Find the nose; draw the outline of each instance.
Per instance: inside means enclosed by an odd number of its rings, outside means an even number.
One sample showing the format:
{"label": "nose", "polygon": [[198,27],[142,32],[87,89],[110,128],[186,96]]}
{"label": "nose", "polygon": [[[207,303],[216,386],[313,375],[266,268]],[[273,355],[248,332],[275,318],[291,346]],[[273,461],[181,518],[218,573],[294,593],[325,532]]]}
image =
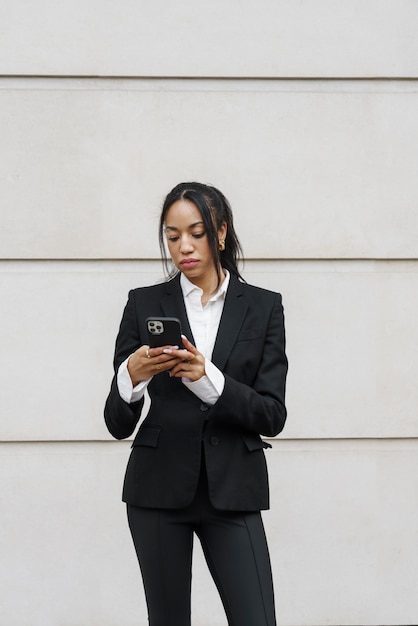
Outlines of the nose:
{"label": "nose", "polygon": [[181,237],[180,246],[180,251],[185,254],[189,253],[193,248],[193,242],[192,238],[188,235],[186,234]]}

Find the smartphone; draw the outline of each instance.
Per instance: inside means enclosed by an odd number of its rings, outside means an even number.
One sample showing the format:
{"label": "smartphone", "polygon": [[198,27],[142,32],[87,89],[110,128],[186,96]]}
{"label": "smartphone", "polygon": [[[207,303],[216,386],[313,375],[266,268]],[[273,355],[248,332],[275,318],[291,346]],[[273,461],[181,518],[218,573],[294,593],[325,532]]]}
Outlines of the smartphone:
{"label": "smartphone", "polygon": [[148,343],[151,348],[163,346],[178,346],[179,349],[184,349],[181,334],[182,334],[180,321],[178,318],[170,317],[149,317],[146,319],[146,323],[148,338]]}

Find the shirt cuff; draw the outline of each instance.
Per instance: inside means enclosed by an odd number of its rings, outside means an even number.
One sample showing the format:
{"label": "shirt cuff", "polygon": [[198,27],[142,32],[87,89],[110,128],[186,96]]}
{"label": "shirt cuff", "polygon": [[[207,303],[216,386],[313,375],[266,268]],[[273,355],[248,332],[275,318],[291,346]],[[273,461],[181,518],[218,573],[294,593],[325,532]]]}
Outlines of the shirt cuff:
{"label": "shirt cuff", "polygon": [[205,358],[205,367],[206,375],[198,380],[193,382],[186,378],[182,378],[182,381],[185,386],[204,402],[209,405],[213,405],[216,403],[223,391],[225,383],[225,378],[223,374],[212,362]]}
{"label": "shirt cuff", "polygon": [[127,368],[127,364],[131,355],[118,367],[117,380],[118,391],[121,397],[126,403],[133,403],[139,401],[144,395],[146,389],[151,378],[141,382],[134,388]]}

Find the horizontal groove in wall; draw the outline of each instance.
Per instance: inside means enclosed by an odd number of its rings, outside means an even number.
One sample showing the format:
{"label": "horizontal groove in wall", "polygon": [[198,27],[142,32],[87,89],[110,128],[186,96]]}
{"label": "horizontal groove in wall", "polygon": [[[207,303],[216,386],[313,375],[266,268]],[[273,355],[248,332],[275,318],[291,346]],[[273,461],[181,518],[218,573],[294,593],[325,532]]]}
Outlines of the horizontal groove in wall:
{"label": "horizontal groove in wall", "polygon": [[[273,257],[256,258],[248,257],[244,259],[244,263],[279,263],[292,262],[303,263],[307,262],[312,263],[334,262],[341,263],[361,263],[365,262],[380,263],[405,263],[418,261],[418,257],[401,258],[365,257],[323,257],[319,258],[309,257]],[[158,257],[140,258],[124,258],[120,257],[110,258],[52,258],[0,258],[0,263],[9,264],[58,263],[64,264],[73,263],[85,263],[89,264],[108,263],[141,263],[145,262],[154,263],[162,263]]]}
{"label": "horizontal groove in wall", "polygon": [[391,76],[383,75],[357,76],[353,75],[327,76],[314,75],[304,76],[250,75],[225,75],[221,76],[217,75],[142,75],[124,74],[118,75],[102,74],[0,74],[0,79],[41,79],[45,78],[56,79],[68,79],[87,80],[94,79],[113,80],[117,79],[136,80],[205,80],[209,81],[218,80],[226,80],[245,81],[249,80],[258,81],[315,81],[319,80],[324,81],[338,81],[342,80],[353,81],[405,81],[405,82],[417,80],[418,76],[399,76],[395,75]]}
{"label": "horizontal groove in wall", "polygon": [[[418,444],[418,437],[389,437],[339,438],[315,438],[287,439],[283,437],[273,438],[263,437],[263,440],[273,444],[274,447],[286,448],[294,448],[310,446],[319,448],[324,447],[328,448],[352,446],[356,448],[361,447],[380,447],[384,445],[394,448],[400,448],[404,449]],[[122,440],[108,439],[87,439],[83,440],[79,439],[59,440],[0,440],[0,446],[13,446],[64,445],[82,445],[80,446],[95,445],[130,446],[133,440],[133,437]]]}
{"label": "horizontal groove in wall", "polygon": [[[279,258],[246,258],[243,262],[243,274],[247,270],[254,269],[258,266],[263,266],[263,271],[268,271],[267,265],[276,269],[279,265],[280,271],[308,269],[312,271],[370,271],[377,268],[381,271],[391,267],[399,271],[417,271],[418,258],[399,259],[375,258]],[[149,269],[163,271],[160,259],[154,258],[123,259],[119,258],[111,259],[77,259],[38,258],[34,259],[0,259],[0,272],[66,272],[101,271],[136,271],[142,266],[147,265]]]}
{"label": "horizontal groove in wall", "polygon": [[75,76],[8,76],[2,75],[0,79],[0,90],[4,89],[29,90],[95,90],[104,91],[108,90],[133,91],[139,90],[190,91],[234,91],[238,92],[253,91],[260,93],[272,91],[297,93],[298,92],[325,92],[373,93],[386,92],[416,93],[418,89],[418,78],[380,77],[363,78],[349,77],[311,77],[303,78],[289,77],[171,77]]}

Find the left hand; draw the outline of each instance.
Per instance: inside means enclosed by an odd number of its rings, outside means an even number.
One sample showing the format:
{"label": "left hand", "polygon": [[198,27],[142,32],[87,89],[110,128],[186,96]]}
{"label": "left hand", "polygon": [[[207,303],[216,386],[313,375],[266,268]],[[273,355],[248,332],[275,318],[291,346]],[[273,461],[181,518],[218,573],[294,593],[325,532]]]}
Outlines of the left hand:
{"label": "left hand", "polygon": [[[189,354],[186,359],[178,364],[170,370],[169,374],[174,377],[185,378],[192,382],[197,381],[205,375],[205,358],[186,337],[182,334],[183,345]],[[173,356],[184,357],[184,350],[173,350]],[[193,356],[190,358],[190,354]]]}

